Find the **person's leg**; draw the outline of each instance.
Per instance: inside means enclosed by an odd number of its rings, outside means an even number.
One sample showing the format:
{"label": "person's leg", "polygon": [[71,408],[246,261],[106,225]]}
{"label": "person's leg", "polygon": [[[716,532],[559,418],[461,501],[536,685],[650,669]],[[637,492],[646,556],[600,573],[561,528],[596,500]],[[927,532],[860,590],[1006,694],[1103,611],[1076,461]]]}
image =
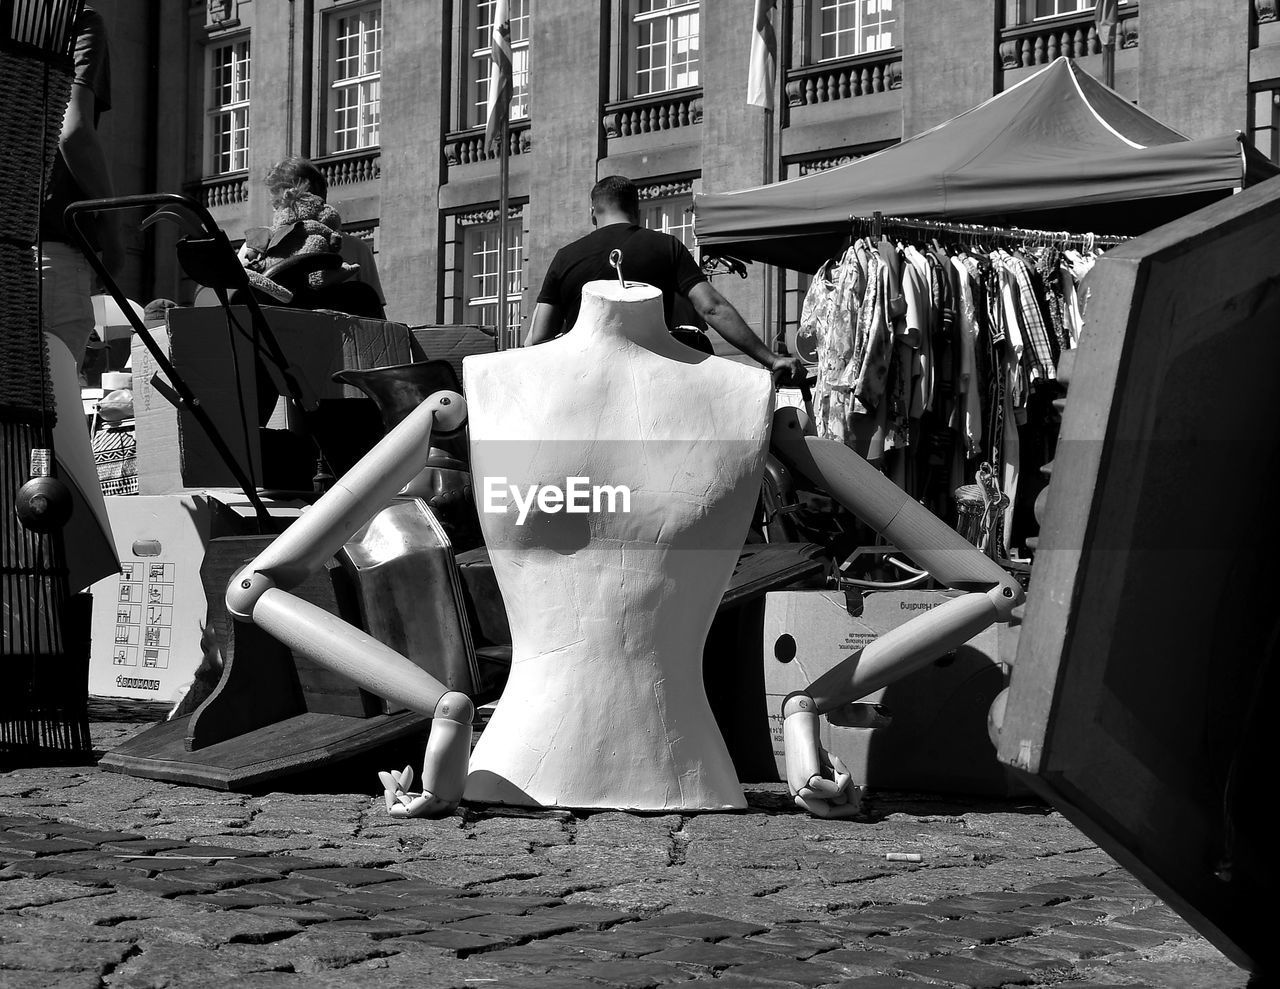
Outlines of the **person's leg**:
{"label": "person's leg", "polygon": [[70,245],[59,242],[45,242],[41,249],[42,299],[45,330],[64,341],[75,359],[78,368],[82,365],[87,344],[94,327],[94,317],[91,299],[93,270],[80,251]]}

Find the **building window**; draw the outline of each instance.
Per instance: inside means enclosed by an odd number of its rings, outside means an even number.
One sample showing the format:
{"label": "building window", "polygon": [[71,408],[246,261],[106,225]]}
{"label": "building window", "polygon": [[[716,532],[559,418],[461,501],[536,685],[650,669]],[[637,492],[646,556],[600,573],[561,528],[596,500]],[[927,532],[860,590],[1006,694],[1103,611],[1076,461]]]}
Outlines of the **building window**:
{"label": "building window", "polygon": [[1280,162],[1280,88],[1268,88],[1253,92],[1249,124],[1250,136],[1256,148],[1273,161]]}
{"label": "building window", "polygon": [[649,229],[662,231],[678,238],[691,253],[695,253],[695,245],[691,194],[656,197],[642,200],[640,207],[640,217],[641,225]]}
{"label": "building window", "polygon": [[634,54],[633,95],[637,97],[700,85],[699,68],[699,3],[682,0],[636,0],[632,20],[632,42]]}
{"label": "building window", "polygon": [[894,0],[821,0],[819,14],[816,24],[819,60],[830,60],[894,48],[898,27]]}
{"label": "building window", "polygon": [[1034,0],[1033,18],[1037,19],[1060,16],[1093,9],[1095,4],[1089,0]]}
{"label": "building window", "polygon": [[[462,231],[463,263],[463,293],[465,322],[485,326],[496,327],[498,323],[499,267],[499,224],[495,221],[464,226]],[[507,288],[508,328],[518,328],[521,324],[521,294],[523,290],[523,232],[519,213],[507,223]]]}
{"label": "building window", "polygon": [[209,92],[207,102],[209,121],[209,146],[212,150],[210,166],[212,174],[219,175],[247,169],[249,145],[250,68],[250,42],[248,37],[211,47],[208,54],[209,74]]}
{"label": "building window", "polygon": [[381,5],[371,5],[332,16],[329,22],[329,84],[328,88],[329,154],[374,147],[379,144],[380,106],[380,80],[382,45]]}
{"label": "building window", "polygon": [[[469,79],[468,126],[477,127],[486,125],[489,81],[491,62],[491,36],[496,0],[474,0],[469,35],[472,44]],[[529,12],[530,0],[510,0],[509,9],[512,56],[512,95],[509,120],[527,119],[530,113],[529,68]]]}
{"label": "building window", "polygon": [[[1017,23],[1027,23],[1031,21],[1075,14],[1091,12],[1095,9],[1095,0],[1018,0],[1018,10]],[[1120,5],[1128,0],[1119,0]]]}

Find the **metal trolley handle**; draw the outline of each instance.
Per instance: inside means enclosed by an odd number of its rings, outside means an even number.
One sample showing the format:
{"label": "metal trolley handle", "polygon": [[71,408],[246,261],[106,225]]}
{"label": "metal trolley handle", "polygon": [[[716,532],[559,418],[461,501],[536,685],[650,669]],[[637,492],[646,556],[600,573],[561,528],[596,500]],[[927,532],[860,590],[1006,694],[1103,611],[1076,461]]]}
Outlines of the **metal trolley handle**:
{"label": "metal trolley handle", "polygon": [[270,527],[270,516],[257,491],[196,396],[139,317],[89,241],[82,224],[84,217],[93,214],[145,207],[161,208],[142,225],[161,217],[172,219],[189,232],[198,226],[201,238],[184,237],[179,243],[179,259],[185,269],[198,259],[201,279],[215,289],[224,307],[228,303],[228,291],[241,290],[271,359],[278,364],[291,391],[298,387],[287,369],[287,363],[251,291],[248,278],[227,237],[207,209],[197,201],[181,194],[161,193],[77,201],[67,206],[64,212],[65,226],[72,242],[80,250],[172,386],[166,398],[192,414],[254,509],[260,526]]}

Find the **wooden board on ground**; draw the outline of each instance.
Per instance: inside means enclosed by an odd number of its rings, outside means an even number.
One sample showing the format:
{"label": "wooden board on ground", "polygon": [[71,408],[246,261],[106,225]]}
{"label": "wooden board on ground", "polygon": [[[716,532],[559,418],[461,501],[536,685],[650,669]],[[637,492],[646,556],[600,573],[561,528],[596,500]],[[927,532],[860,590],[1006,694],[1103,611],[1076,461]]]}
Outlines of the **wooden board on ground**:
{"label": "wooden board on ground", "polygon": [[[426,731],[429,718],[410,712],[381,713],[381,702],[344,678],[292,652],[256,626],[233,623],[222,600],[230,575],[270,544],[273,536],[247,536],[210,540],[202,570],[212,623],[224,648],[226,666],[213,694],[192,715],[151,727],[105,755],[99,764],[104,769],[150,778],[222,789],[245,789],[270,780],[328,766]],[[352,605],[342,609],[330,572],[316,574],[293,592],[332,613],[352,613]]]}
{"label": "wooden board on ground", "polygon": [[1000,759],[1023,773],[1035,788],[1239,964],[1257,970],[1270,952],[1277,880],[1266,797],[1274,772],[1280,582],[1280,514],[1276,507],[1280,452],[1275,379],[1280,358],[1280,184],[1272,180],[1109,252],[1090,274],[1087,324],[1074,367],[999,750]]}
{"label": "wooden board on ground", "polygon": [[[430,725],[428,717],[401,710],[398,714],[359,718],[305,711],[193,752],[186,747],[187,719],[163,722],[126,741],[106,755],[99,764],[101,768],[145,778],[223,790],[246,790],[270,781],[310,771],[332,769],[341,761],[354,759],[389,745],[421,735],[424,742]],[[372,775],[366,782],[376,785]]]}

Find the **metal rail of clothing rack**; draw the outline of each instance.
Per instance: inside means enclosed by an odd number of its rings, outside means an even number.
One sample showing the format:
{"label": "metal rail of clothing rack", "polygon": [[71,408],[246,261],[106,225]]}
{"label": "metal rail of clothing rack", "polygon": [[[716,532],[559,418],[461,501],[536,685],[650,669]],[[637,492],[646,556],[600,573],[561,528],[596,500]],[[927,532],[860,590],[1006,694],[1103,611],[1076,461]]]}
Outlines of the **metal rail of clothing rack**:
{"label": "metal rail of clothing rack", "polygon": [[875,239],[897,230],[999,240],[1010,242],[1039,244],[1086,250],[1114,247],[1131,239],[1120,235],[1105,235],[959,222],[955,221],[888,216],[876,212],[869,216],[849,215],[850,230],[856,233],[859,227]]}

